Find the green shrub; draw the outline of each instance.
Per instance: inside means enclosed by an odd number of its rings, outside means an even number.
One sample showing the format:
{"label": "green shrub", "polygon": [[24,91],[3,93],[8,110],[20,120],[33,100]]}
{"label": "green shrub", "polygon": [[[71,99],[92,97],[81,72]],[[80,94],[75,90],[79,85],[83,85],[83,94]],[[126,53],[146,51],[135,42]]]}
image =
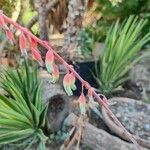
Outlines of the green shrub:
{"label": "green shrub", "polygon": [[145,25],[147,21],[142,19],[140,20],[139,21],[138,17],[131,16],[126,20],[125,20],[120,26],[118,21],[117,20],[116,24],[111,27],[107,35],[106,41],[105,42],[105,46],[100,56],[99,61],[96,66],[97,73],[97,81],[99,85],[99,89],[104,93],[107,94],[113,92],[119,85],[123,85],[121,84],[128,79],[128,75],[127,74],[129,70],[133,65],[135,63],[143,56],[138,56],[138,53],[141,48],[150,40],[150,33],[147,33],[147,34],[143,36],[142,34],[142,30]]}
{"label": "green shrub", "polygon": [[22,149],[31,147],[32,145],[36,143],[40,143],[39,145],[39,149],[45,149],[46,133],[48,131],[46,118],[47,108],[48,105],[44,105],[42,104],[41,95],[41,85],[39,82],[38,77],[37,66],[35,66],[29,67],[28,61],[26,59],[23,66],[23,67],[19,69],[15,70],[5,70],[1,75],[2,88],[6,91],[8,95],[7,96],[1,95],[0,96],[0,145],[8,145],[11,147],[15,147],[16,149],[21,147]]}

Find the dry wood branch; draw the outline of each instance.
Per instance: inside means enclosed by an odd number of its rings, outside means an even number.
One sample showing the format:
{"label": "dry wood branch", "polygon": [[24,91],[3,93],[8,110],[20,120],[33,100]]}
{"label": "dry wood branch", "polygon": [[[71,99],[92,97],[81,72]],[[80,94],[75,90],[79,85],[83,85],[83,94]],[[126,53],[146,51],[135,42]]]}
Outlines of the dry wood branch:
{"label": "dry wood branch", "polygon": [[[54,1],[50,1],[46,6],[46,16],[47,16],[53,7],[57,4],[58,4],[59,0],[52,0]],[[31,28],[38,20],[38,15],[37,15],[33,16],[33,17],[26,26],[28,29],[32,29]]]}
{"label": "dry wood branch", "polygon": [[[85,127],[82,136],[82,140],[80,141],[94,150],[126,150],[136,150],[136,149],[135,145],[126,142],[122,140],[117,137],[113,136],[109,134],[105,131],[97,128],[92,125],[89,123],[85,123]],[[71,126],[75,125],[78,117],[72,113],[66,118],[65,124],[66,122],[66,125]],[[141,149],[143,150],[147,150],[149,149],[143,148]]]}

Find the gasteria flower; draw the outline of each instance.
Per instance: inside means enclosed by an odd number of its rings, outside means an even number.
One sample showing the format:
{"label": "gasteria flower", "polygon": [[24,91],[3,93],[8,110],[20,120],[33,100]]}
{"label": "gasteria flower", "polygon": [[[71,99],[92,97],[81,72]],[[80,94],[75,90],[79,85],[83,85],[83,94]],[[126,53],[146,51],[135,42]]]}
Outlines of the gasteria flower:
{"label": "gasteria flower", "polygon": [[92,111],[100,117],[102,117],[102,116],[99,110],[98,111],[99,104],[98,103],[94,101],[92,89],[90,88],[88,91],[88,99],[89,97],[88,106],[91,110],[92,108]]}
{"label": "gasteria flower", "polygon": [[86,99],[83,93],[84,92],[82,92],[79,98],[79,103],[80,111],[82,115],[86,115]]}
{"label": "gasteria flower", "polygon": [[31,48],[37,49],[37,43],[33,38],[29,37],[28,37],[30,44],[30,48],[33,49]]}
{"label": "gasteria flower", "polygon": [[75,77],[73,73],[69,73],[69,72],[64,76],[63,85],[65,90],[68,96],[74,95],[73,94],[72,90],[75,90],[76,89],[75,82]]}
{"label": "gasteria flower", "polygon": [[26,48],[26,38],[24,34],[24,33],[21,32],[19,36],[19,44],[22,55],[27,55]]}
{"label": "gasteria flower", "polygon": [[42,63],[42,60],[40,52],[36,49],[35,48],[31,48],[32,54],[33,59],[38,62],[41,63]]}
{"label": "gasteria flower", "polygon": [[[2,15],[0,14],[0,28],[4,29],[4,30],[9,30],[8,26],[6,24]],[[1,12],[0,12],[1,13]]]}
{"label": "gasteria flower", "polygon": [[71,85],[70,85],[72,90],[76,90],[75,79],[76,81],[74,74],[72,73],[70,73]]}
{"label": "gasteria flower", "polygon": [[90,100],[93,100],[93,93],[91,88],[89,88],[88,91],[88,96]]}
{"label": "gasteria flower", "polygon": [[58,81],[59,77],[59,69],[57,65],[55,64],[53,64],[54,71],[53,72],[51,76],[52,77],[51,82],[54,83],[57,81]]}
{"label": "gasteria flower", "polygon": [[14,37],[13,32],[9,29],[7,30],[5,30],[7,38],[10,42],[12,45],[14,41]]}
{"label": "gasteria flower", "polygon": [[48,72],[52,74],[54,71],[54,64],[53,66],[54,62],[54,55],[52,50],[48,50],[46,54],[45,63],[46,67]]}
{"label": "gasteria flower", "polygon": [[32,52],[32,58],[40,64],[42,65],[43,61],[42,60],[41,55],[38,49],[37,48],[37,42],[32,38],[28,36],[29,41],[30,45],[30,48]]}

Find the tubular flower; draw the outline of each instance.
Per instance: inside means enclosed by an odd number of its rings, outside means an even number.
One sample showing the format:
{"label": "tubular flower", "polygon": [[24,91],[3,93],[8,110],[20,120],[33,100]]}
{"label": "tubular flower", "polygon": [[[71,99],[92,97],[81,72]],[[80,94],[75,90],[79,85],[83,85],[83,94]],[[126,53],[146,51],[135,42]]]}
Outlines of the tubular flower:
{"label": "tubular flower", "polygon": [[93,95],[91,87],[89,90],[88,88],[88,94],[89,100],[93,100]]}
{"label": "tubular flower", "polygon": [[31,48],[37,49],[37,43],[33,38],[29,37],[28,37],[30,44],[30,48],[33,49]]}
{"label": "tubular flower", "polygon": [[26,48],[26,38],[24,34],[22,32],[19,36],[19,44],[22,55],[25,55],[23,54],[27,55]]}
{"label": "tubular flower", "polygon": [[66,92],[68,96],[74,95],[73,94],[71,87],[71,83],[70,74],[68,72],[64,77],[63,81],[63,85]]}
{"label": "tubular flower", "polygon": [[73,73],[68,73],[64,76],[63,85],[65,90],[68,96],[74,95],[73,94],[72,90],[75,90],[76,89],[75,82],[75,77]]}
{"label": "tubular flower", "polygon": [[79,104],[80,110],[82,115],[86,115],[86,99],[83,93],[82,92],[79,98]]}
{"label": "tubular flower", "polygon": [[42,62],[41,54],[40,53],[37,49],[33,48],[31,48],[32,54],[32,58],[36,61],[40,63]]}
{"label": "tubular flower", "polygon": [[99,107],[98,103],[93,100],[90,100],[89,98],[88,104],[89,108],[91,108],[93,112],[99,116],[99,117],[103,117],[102,116],[98,108]]}
{"label": "tubular flower", "polygon": [[71,85],[70,85],[72,90],[76,90],[75,80],[76,80],[74,75],[75,74],[71,73],[70,74]]}
{"label": "tubular flower", "polygon": [[7,38],[10,42],[12,45],[14,41],[14,37],[13,32],[9,29],[7,30],[5,30]]}
{"label": "tubular flower", "polygon": [[45,64],[48,72],[52,74],[54,71],[54,64],[53,66],[54,62],[54,55],[52,50],[48,50],[47,54],[46,52]]}
{"label": "tubular flower", "polygon": [[59,77],[59,69],[57,65],[55,64],[53,64],[54,72],[53,70],[51,82],[54,83],[57,81],[58,81]]}
{"label": "tubular flower", "polygon": [[91,87],[88,91],[88,96],[89,100],[88,103],[89,109],[90,107],[95,114],[96,114],[100,117],[102,117],[102,116],[99,110],[98,111],[99,104],[98,103],[94,101],[93,96],[92,90]]}
{"label": "tubular flower", "polygon": [[0,28],[5,29],[3,30],[8,30],[9,29],[6,24],[2,15],[0,13]]}

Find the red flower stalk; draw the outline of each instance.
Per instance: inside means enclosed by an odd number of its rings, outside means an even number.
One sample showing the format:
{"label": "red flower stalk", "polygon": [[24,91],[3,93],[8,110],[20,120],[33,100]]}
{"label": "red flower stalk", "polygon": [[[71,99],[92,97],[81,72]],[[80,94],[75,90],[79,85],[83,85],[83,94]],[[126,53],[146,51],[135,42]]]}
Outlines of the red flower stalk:
{"label": "red flower stalk", "polygon": [[97,94],[100,96],[104,103],[106,107],[109,107],[109,103],[106,97],[102,94]]}
{"label": "red flower stalk", "polygon": [[23,32],[21,32],[19,36],[19,44],[22,55],[27,55],[26,46],[26,38]]}

